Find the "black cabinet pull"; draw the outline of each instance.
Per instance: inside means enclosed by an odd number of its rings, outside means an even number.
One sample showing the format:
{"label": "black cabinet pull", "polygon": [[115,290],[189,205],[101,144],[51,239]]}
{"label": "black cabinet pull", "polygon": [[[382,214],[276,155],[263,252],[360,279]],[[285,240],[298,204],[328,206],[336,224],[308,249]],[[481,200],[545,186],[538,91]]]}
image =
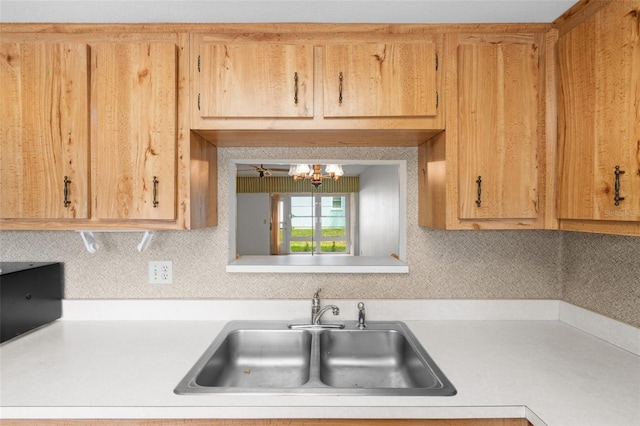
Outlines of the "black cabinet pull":
{"label": "black cabinet pull", "polygon": [[158,180],[156,176],[154,176],[153,179],[153,207],[156,209],[159,203],[157,197]]}
{"label": "black cabinet pull", "polygon": [[615,167],[614,175],[615,173],[615,185],[614,183],[615,191],[614,198],[615,206],[619,206],[620,202],[621,200],[622,202],[625,198],[624,197],[620,197],[620,175],[625,173],[626,172],[620,170],[620,168],[617,164]]}
{"label": "black cabinet pull", "polygon": [[478,176],[478,179],[476,180],[477,186],[477,200],[475,201],[478,207],[482,206],[481,205],[481,185],[482,181],[481,176]]}
{"label": "black cabinet pull", "polygon": [[69,190],[69,185],[71,182],[68,178],[68,176],[64,176],[63,196],[64,198],[63,203],[65,208],[67,208],[71,203],[68,198]]}
{"label": "black cabinet pull", "polygon": [[339,74],[339,104],[342,104],[343,98],[343,74],[341,71]]}
{"label": "black cabinet pull", "polygon": [[296,72],[294,72],[294,102],[297,106],[298,102],[298,73]]}

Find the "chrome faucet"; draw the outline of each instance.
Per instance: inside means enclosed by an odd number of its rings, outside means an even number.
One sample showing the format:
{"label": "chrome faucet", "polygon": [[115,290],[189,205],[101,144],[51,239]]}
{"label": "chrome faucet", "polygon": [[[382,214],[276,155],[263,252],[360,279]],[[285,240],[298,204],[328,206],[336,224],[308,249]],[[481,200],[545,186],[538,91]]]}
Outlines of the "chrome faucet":
{"label": "chrome faucet", "polygon": [[322,316],[327,310],[331,309],[333,313],[333,315],[337,315],[341,312],[340,311],[338,307],[334,305],[328,305],[319,310],[318,312],[312,319],[312,324],[315,325],[320,325],[320,320]]}
{"label": "chrome faucet", "polygon": [[319,325],[322,316],[327,310],[331,309],[333,314],[333,315],[337,315],[341,312],[338,307],[334,305],[328,305],[320,309],[320,304],[319,293],[321,292],[321,288],[317,288],[319,289],[314,293],[312,300],[312,304],[311,325]]}

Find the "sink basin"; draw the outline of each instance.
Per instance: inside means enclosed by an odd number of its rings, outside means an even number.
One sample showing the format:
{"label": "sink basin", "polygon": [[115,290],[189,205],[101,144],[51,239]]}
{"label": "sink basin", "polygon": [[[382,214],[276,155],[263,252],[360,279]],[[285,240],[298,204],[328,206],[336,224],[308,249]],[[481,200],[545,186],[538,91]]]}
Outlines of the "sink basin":
{"label": "sink basin", "polygon": [[178,394],[231,393],[272,393],[295,394],[449,396],[457,394],[455,389],[406,325],[401,322],[368,322],[366,329],[358,329],[356,321],[345,322],[343,329],[328,329],[314,326],[291,330],[286,322],[264,321],[233,321],[227,324],[174,390]]}
{"label": "sink basin", "polygon": [[295,330],[237,330],[229,333],[195,378],[195,382],[198,386],[209,387],[264,388],[280,388],[299,387],[309,380],[311,346],[312,336],[310,332]]}
{"label": "sink basin", "polygon": [[396,330],[376,330],[367,329],[361,330],[326,331],[320,334],[320,378],[322,382],[330,386],[342,388],[431,388],[438,387],[440,383],[432,372],[423,362],[418,353],[403,334]]}

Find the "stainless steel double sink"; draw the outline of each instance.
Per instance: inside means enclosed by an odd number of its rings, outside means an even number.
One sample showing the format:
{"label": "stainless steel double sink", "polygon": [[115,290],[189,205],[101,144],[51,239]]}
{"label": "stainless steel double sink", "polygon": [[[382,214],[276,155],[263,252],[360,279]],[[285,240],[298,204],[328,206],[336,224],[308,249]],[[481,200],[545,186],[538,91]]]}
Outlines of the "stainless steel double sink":
{"label": "stainless steel double sink", "polygon": [[178,394],[229,393],[341,394],[364,395],[452,396],[457,391],[403,322],[368,322],[366,328],[360,329],[356,321],[344,323],[345,327],[340,329],[311,326],[293,329],[285,322],[261,321],[232,321],[226,325],[209,347],[174,390]]}

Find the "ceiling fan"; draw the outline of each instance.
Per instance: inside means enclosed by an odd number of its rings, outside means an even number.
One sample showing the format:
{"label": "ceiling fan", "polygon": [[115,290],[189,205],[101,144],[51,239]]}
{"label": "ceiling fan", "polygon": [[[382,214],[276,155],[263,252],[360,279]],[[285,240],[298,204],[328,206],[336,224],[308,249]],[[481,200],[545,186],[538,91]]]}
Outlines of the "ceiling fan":
{"label": "ceiling fan", "polygon": [[247,165],[245,166],[251,167],[254,172],[258,173],[259,177],[262,178],[267,177],[272,175],[272,172],[287,172],[289,171],[288,167],[287,169],[283,168],[265,168],[263,164],[260,164],[260,166],[251,165]]}

